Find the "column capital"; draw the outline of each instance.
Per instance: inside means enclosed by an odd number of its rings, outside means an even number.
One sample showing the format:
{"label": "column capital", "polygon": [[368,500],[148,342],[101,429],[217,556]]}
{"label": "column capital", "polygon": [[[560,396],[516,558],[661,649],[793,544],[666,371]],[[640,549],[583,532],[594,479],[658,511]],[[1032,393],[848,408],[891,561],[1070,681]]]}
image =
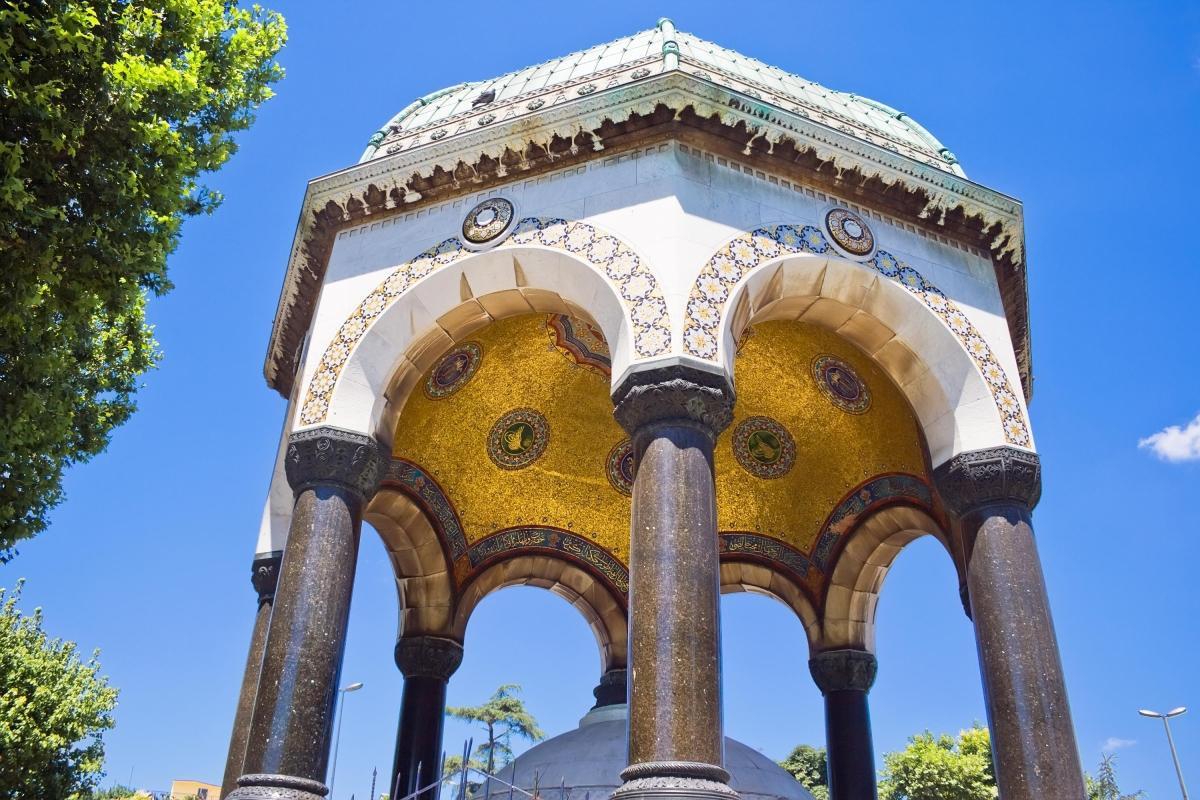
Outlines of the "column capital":
{"label": "column capital", "polygon": [[447,681],[460,665],[463,657],[463,648],[461,644],[450,639],[432,636],[416,636],[399,639],[395,648],[395,660],[398,667],[406,678],[419,677],[428,677]]}
{"label": "column capital", "polygon": [[282,556],[282,552],[275,551],[270,553],[256,556],[252,564],[251,582],[258,596],[258,603],[260,607],[273,602],[277,584]]}
{"label": "column capital", "polygon": [[640,371],[629,375],[613,394],[616,421],[632,436],[644,427],[655,423],[680,422],[702,428],[713,438],[730,424],[735,394],[732,385],[722,376],[683,366],[670,366]]}
{"label": "column capital", "polygon": [[988,505],[1000,503],[1015,503],[1030,511],[1037,504],[1041,493],[1040,461],[1036,453],[1009,447],[998,447],[965,452],[957,455],[934,470],[934,480],[944,504],[954,515],[961,516]]}
{"label": "column capital", "polygon": [[877,670],[877,659],[873,654],[862,650],[848,649],[822,651],[809,660],[810,673],[823,694],[839,691],[853,691],[868,692],[875,681]]}
{"label": "column capital", "polygon": [[295,493],[320,485],[335,485],[352,493],[365,501],[373,495],[389,460],[382,446],[374,437],[327,426],[291,433],[285,460],[285,471],[290,485]]}
{"label": "column capital", "polygon": [[596,701],[595,705],[591,708],[596,709],[608,706],[628,703],[628,674],[626,668],[610,669],[603,674],[598,685],[592,690]]}

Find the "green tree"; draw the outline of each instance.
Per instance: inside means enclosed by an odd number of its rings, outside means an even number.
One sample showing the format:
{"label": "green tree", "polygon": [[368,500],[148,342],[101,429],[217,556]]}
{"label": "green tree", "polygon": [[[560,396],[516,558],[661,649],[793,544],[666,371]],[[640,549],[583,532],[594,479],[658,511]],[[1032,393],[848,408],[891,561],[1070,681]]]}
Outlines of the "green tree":
{"label": "green tree", "polygon": [[801,744],[793,749],[787,758],[779,763],[787,771],[818,800],[828,800],[828,767],[826,749],[805,744]]}
{"label": "green tree", "polygon": [[99,673],[98,652],[86,662],[81,661],[74,643],[48,637],[43,628],[40,608],[27,617],[17,609],[22,582],[6,597],[7,591],[0,588],[0,754],[0,800],[27,798],[64,800],[87,797],[102,774],[103,756],[102,732],[113,727],[112,713],[118,694]]}
{"label": "green tree", "polygon": [[1095,779],[1091,775],[1086,775],[1087,800],[1136,800],[1144,795],[1142,791],[1126,794],[1120,789],[1116,778],[1114,765],[1115,755],[1107,754],[1102,757]]}
{"label": "green tree", "polygon": [[928,731],[912,737],[904,750],[885,755],[879,790],[880,800],[989,800],[998,797],[987,729],[977,724],[971,728],[961,732],[957,738],[947,735],[935,736]]}
{"label": "green tree", "polygon": [[62,499],[61,479],[65,466],[88,459],[106,448],[112,430],[131,416],[139,376],[156,363],[159,354],[144,313],[148,297],[170,290],[165,261],[177,244],[183,218],[214,211],[222,197],[199,183],[200,175],[218,169],[235,150],[232,134],[249,126],[259,105],[273,94],[269,86],[283,75],[274,57],[287,38],[283,18],[262,8],[241,9],[235,0],[9,0],[0,5],[0,307],[0,562],[12,558],[14,544],[45,529],[47,512]]}
{"label": "green tree", "polygon": [[447,712],[451,717],[482,724],[487,732],[487,738],[475,750],[474,758],[485,765],[484,769],[489,774],[493,774],[498,762],[501,767],[512,760],[511,739],[514,735],[530,741],[538,741],[544,738],[544,734],[517,695],[521,687],[516,684],[507,684],[498,688],[491,698],[483,705],[472,707],[448,707]]}

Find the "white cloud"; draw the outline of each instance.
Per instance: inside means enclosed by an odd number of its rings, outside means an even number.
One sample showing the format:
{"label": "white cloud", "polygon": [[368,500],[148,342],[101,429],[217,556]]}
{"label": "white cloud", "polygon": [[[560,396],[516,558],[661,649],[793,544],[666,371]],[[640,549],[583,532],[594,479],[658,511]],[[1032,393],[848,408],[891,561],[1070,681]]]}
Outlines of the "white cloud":
{"label": "white cloud", "polygon": [[1152,449],[1163,460],[1177,462],[1200,460],[1200,413],[1184,427],[1172,425],[1139,441],[1139,447]]}
{"label": "white cloud", "polygon": [[1109,737],[1102,745],[1101,749],[1103,753],[1110,754],[1120,749],[1130,747],[1136,744],[1136,740],[1125,739],[1114,737]]}

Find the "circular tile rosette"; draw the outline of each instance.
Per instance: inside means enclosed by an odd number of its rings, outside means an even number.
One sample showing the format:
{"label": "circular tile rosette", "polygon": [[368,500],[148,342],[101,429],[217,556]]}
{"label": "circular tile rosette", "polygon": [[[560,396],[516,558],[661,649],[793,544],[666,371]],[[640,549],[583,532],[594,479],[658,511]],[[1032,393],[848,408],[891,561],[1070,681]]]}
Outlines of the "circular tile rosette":
{"label": "circular tile rosette", "polygon": [[849,254],[861,257],[870,255],[874,250],[875,242],[872,232],[863,219],[847,209],[835,208],[828,212],[825,219],[826,227],[831,237],[838,246]]}
{"label": "circular tile rosette", "polygon": [[835,406],[849,414],[864,414],[871,406],[871,396],[868,387],[855,370],[846,362],[832,355],[819,355],[812,363],[812,374],[822,392],[826,395]]}
{"label": "circular tile rosette", "polygon": [[427,397],[436,400],[445,398],[455,393],[472,378],[478,369],[482,358],[482,347],[474,342],[466,342],[457,346],[441,358],[431,371],[424,384],[424,390]]}
{"label": "circular tile rosette", "polygon": [[796,452],[794,439],[784,426],[772,418],[764,416],[754,416],[743,421],[734,429],[732,443],[734,454],[738,462],[745,470],[758,477],[766,479],[778,478],[788,473],[794,465]]}
{"label": "circular tile rosette", "polygon": [[635,472],[633,448],[630,439],[623,439],[610,450],[606,460],[606,474],[610,483],[617,492],[631,497]]}
{"label": "circular tile rosette", "polygon": [[495,239],[507,230],[513,220],[515,212],[514,206],[509,200],[502,198],[490,198],[476,205],[465,217],[462,228],[463,237],[471,244],[482,245]]}
{"label": "circular tile rosette", "polygon": [[528,408],[518,408],[504,414],[492,427],[487,440],[488,455],[499,468],[510,470],[521,469],[533,463],[543,454],[548,444],[550,429],[546,418],[536,410]]}

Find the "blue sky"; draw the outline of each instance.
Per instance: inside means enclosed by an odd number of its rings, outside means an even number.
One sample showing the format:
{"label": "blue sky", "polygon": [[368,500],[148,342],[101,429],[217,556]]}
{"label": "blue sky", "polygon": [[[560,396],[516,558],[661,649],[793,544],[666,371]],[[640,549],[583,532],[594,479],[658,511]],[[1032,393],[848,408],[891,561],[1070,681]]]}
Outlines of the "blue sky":
{"label": "blue sky", "polygon": [[[839,4],[757,3],[750,6],[673,2],[586,5],[276,3],[288,19],[287,76],[232,162],[209,183],[228,196],[215,216],[189,222],[169,268],[177,289],[150,309],[166,359],[146,380],[138,413],[101,457],[68,472],[66,502],[54,513],[51,528],[0,571],[0,587],[26,575],[25,607],[43,606],[50,631],[101,651],[104,670],[121,690],[117,729],[107,737],[109,779],[159,789],[181,776],[219,781],[255,603],[247,575],[285,404],[262,383],[261,364],[306,179],[353,164],[372,131],[415,97],[462,80],[482,79],[651,26],[664,13],[683,29],[831,86],[880,100],[910,113],[954,150],[971,177],[1025,202],[1036,385],[1032,416],[1045,471],[1045,492],[1035,518],[1084,763],[1094,767],[1104,747],[1115,748],[1123,785],[1165,799],[1178,792],[1160,725],[1135,714],[1138,707],[1198,706],[1174,726],[1185,770],[1200,787],[1200,699],[1194,678],[1200,653],[1193,575],[1198,556],[1200,459],[1168,462],[1137,442],[1169,426],[1185,426],[1200,413],[1200,362],[1196,355],[1200,268],[1194,188],[1200,174],[1200,5],[1180,3]],[[953,569],[935,541],[926,539],[904,552],[885,586],[879,612],[880,677],[871,697],[877,752],[895,749],[917,730],[955,731],[984,716],[972,631],[959,605]],[[563,601],[537,589],[509,589],[486,599],[470,624],[465,663],[450,684],[450,703],[478,703],[502,682],[517,682],[547,732],[564,732],[587,710],[598,674],[596,647],[582,618]],[[722,601],[727,733],[779,759],[796,743],[823,741],[820,696],[808,677],[801,625],[780,603],[739,594]],[[401,682],[392,661],[397,599],[379,538],[365,528],[343,677],[366,685],[348,698],[336,795],[366,797],[372,769],[389,773]],[[451,722],[445,742],[453,753],[471,730]]]}

